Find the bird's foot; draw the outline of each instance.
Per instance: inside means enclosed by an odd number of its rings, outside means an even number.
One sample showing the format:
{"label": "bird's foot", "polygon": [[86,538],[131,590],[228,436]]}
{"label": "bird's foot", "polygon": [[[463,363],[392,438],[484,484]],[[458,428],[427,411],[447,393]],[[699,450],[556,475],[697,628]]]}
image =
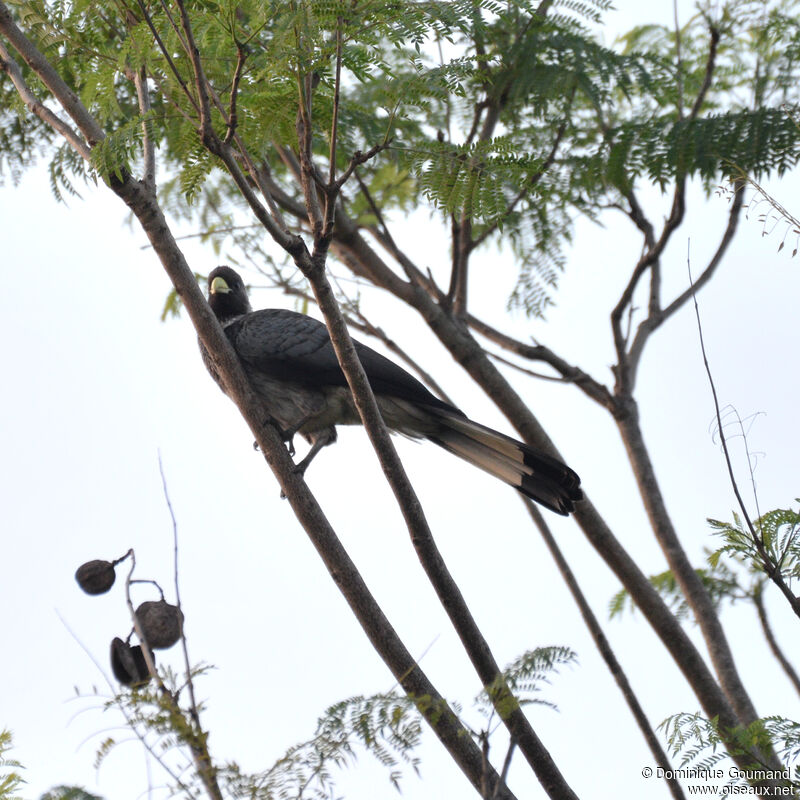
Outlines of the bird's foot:
{"label": "bird's foot", "polygon": [[296,452],[293,441],[294,437],[297,433],[309,419],[311,415],[307,415],[300,420],[295,424],[289,427],[285,428],[273,417],[269,417],[265,422],[275,428],[281,438],[287,445],[287,449],[290,456],[293,458]]}
{"label": "bird's foot", "polygon": [[[302,478],[317,451],[312,451],[304,458],[293,467],[292,472],[296,475]],[[282,488],[280,494],[280,498],[283,500],[287,499],[287,495]],[[294,449],[293,446],[290,450],[290,455],[294,455]]]}

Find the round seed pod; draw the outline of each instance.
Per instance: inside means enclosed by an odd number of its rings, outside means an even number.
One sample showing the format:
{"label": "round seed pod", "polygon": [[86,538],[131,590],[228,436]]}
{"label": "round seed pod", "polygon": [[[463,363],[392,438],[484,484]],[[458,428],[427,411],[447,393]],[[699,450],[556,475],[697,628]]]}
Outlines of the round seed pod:
{"label": "round seed pod", "polygon": [[[117,680],[125,686],[135,686],[147,683],[151,677],[140,645],[132,646],[118,637],[115,637],[111,645],[111,661],[112,671]],[[155,663],[155,657],[153,653],[153,660]]]}
{"label": "round seed pod", "polygon": [[90,595],[98,595],[107,592],[114,584],[116,575],[114,567],[110,562],[103,560],[93,560],[80,565],[75,574],[75,578],[82,590]]}
{"label": "round seed pod", "polygon": [[162,601],[148,601],[141,604],[136,611],[136,615],[149,647],[153,649],[166,649],[172,647],[179,639],[182,631],[183,615],[179,608]]}

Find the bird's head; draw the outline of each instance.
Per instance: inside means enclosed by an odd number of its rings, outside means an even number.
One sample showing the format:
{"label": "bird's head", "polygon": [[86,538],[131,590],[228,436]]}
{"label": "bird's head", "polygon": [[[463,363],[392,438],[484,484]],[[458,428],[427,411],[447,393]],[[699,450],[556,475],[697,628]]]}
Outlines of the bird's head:
{"label": "bird's head", "polygon": [[248,313],[252,310],[244,283],[239,275],[232,268],[225,266],[219,266],[208,275],[208,302],[220,322]]}

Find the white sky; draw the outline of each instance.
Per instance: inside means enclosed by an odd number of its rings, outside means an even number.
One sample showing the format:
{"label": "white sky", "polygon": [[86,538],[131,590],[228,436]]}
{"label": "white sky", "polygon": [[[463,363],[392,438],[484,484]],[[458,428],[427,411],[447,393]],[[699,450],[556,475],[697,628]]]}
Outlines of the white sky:
{"label": "white sky", "polygon": [[[214,755],[254,770],[272,763],[291,745],[312,735],[317,717],[327,705],[350,695],[391,689],[393,680],[362,634],[278,490],[235,409],[205,374],[189,319],[158,321],[169,283],[140,231],[123,227],[124,209],[107,189],[65,206],[53,202],[42,170],[0,190],[5,381],[0,418],[0,498],[4,510],[0,557],[3,568],[0,726],[14,730],[15,756],[26,766],[26,797],[35,798],[55,784],[80,784],[113,800],[133,800],[164,778],[135,742],[120,745],[97,772],[93,752],[106,735],[127,739],[117,715],[100,711],[100,700],[74,700],[74,688],[108,690],[83,647],[106,669],[109,640],[130,630],[120,584],[99,599],[83,596],[72,579],[76,566],[92,558],[115,558],[134,546],[141,578],[154,577],[171,593],[171,525],[161,490],[157,456],[161,453],[179,526],[182,591],[191,656],[217,668],[199,683]],[[652,760],[514,491],[431,446],[397,441],[442,551],[501,663],[536,645],[568,645],[578,652],[579,664],[555,677],[545,694],[560,710],[532,709],[529,717],[580,797],[668,797],[664,786],[639,774]],[[764,411],[750,434],[750,449],[763,452],[756,473],[762,510],[790,504],[798,493],[796,455],[798,263],[753,221],[745,221],[720,274],[700,298],[707,345],[722,402],[734,404],[742,416]],[[480,686],[417,564],[406,532],[362,431],[352,428],[314,462],[307,480],[394,625],[440,690],[467,709]],[[709,540],[705,517],[727,518],[734,504],[718,447],[707,432],[714,414],[689,306],[653,338],[642,365],[639,394],[645,431],[670,509],[686,548],[698,563]],[[637,254],[638,242],[622,224],[612,220],[605,230],[581,222],[556,307],[546,323],[504,317],[502,308],[516,268],[502,253],[485,255],[474,293],[480,311],[520,337],[535,335],[608,382],[611,356],[607,317]],[[664,569],[610,419],[571,389],[510,374],[619,536],[647,573]],[[640,616],[604,626],[654,725],[677,711],[695,711],[698,705]],[[797,697],[772,661],[750,609],[723,612],[741,670],[760,711],[798,718]],[[390,333],[405,341],[470,416],[508,431],[505,423],[414,318],[384,317],[380,298],[371,307]],[[695,194],[687,221],[666,257],[670,286],[684,287],[687,239],[697,274],[725,224],[726,201]],[[563,548],[601,620],[617,583],[571,522],[548,515]],[[472,795],[470,787],[428,733],[420,780],[407,775],[402,793],[415,800]],[[342,792],[351,798],[396,797],[385,777],[362,761],[341,779]],[[408,242],[423,264],[434,268],[446,258],[446,246],[407,226]],[[772,598],[780,638],[791,657],[794,619]],[[207,273],[217,262],[212,252],[194,243],[186,248],[194,270]],[[523,768],[512,773],[519,798],[544,796]],[[620,2],[620,29],[654,7]],[[276,291],[253,296],[255,308],[287,304]],[[798,187],[794,178],[775,189],[790,208]],[[162,659],[180,668],[177,650]]]}

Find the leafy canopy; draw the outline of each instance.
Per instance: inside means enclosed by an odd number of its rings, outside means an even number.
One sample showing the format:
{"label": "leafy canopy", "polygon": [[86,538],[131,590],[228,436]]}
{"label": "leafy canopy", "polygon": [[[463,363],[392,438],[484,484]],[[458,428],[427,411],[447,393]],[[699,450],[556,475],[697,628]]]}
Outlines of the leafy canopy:
{"label": "leafy canopy", "polygon": [[[337,133],[337,167],[344,170],[354,153],[384,146],[345,188],[341,208],[365,229],[380,227],[380,216],[428,205],[444,220],[470,221],[475,246],[502,236],[521,266],[514,302],[535,314],[545,307],[562,266],[575,212],[594,216],[617,202],[641,179],[663,187],[694,176],[710,184],[727,175],[782,172],[795,165],[798,130],[782,106],[797,103],[799,36],[796,2],[758,3],[735,1],[701,11],[678,32],[654,24],[635,29],[612,47],[600,43],[596,30],[608,0],[544,2],[478,0],[394,2],[190,0],[186,5],[203,67],[212,87],[212,123],[217,131],[236,138],[285,193],[281,205],[305,224],[296,170],[298,104],[313,106],[313,151],[322,169],[329,157],[336,86],[336,57],[340,53],[342,74]],[[163,196],[173,212],[194,215],[238,252],[247,240],[228,230],[241,223],[241,201],[198,135],[199,111],[188,48],[175,7],[162,0],[11,0],[16,18],[104,127],[106,138],[95,146],[89,166],[22,106],[7,76],[0,76],[0,169],[15,181],[37,157],[48,158],[54,193],[76,193],[81,183],[140,168],[144,124],[158,148]],[[141,112],[134,85],[137,74],[146,74],[151,108]],[[48,98],[45,88],[25,72],[40,100]]]}

